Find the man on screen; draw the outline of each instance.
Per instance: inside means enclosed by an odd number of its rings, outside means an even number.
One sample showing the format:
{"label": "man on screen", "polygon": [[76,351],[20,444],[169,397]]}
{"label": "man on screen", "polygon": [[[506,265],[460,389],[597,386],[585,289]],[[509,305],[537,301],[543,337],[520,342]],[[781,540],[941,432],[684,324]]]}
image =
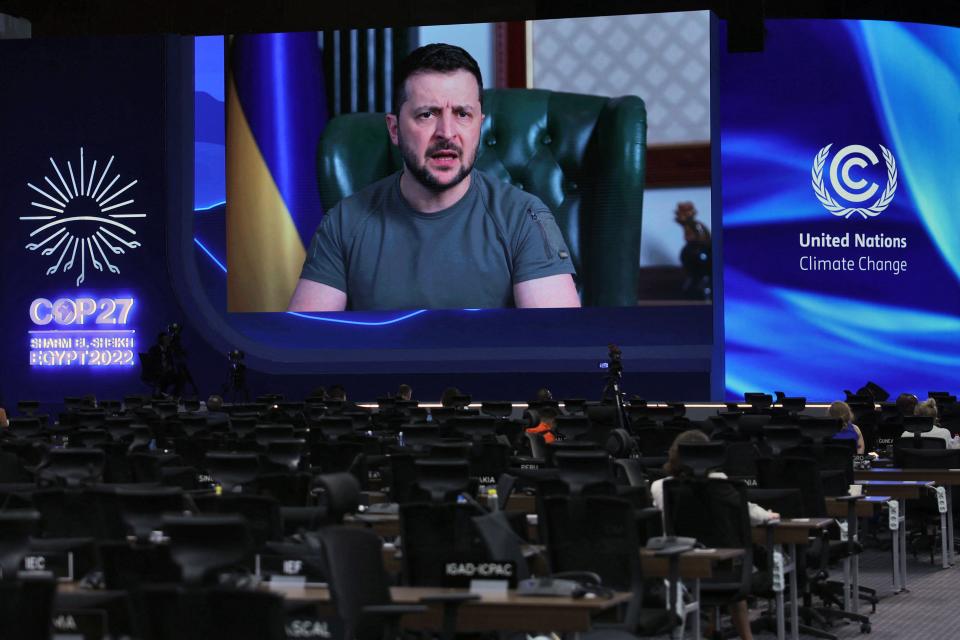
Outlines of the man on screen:
{"label": "man on screen", "polygon": [[477,63],[464,49],[446,44],[431,44],[415,50],[397,67],[394,112],[385,116],[391,142],[400,148],[404,169],[344,199],[325,214],[310,244],[301,276],[288,308],[294,311],[323,311],[381,309],[523,307],[574,307],[581,306],[572,276],[575,272],[569,251],[549,209],[536,197],[475,169],[482,122],[482,77]]}

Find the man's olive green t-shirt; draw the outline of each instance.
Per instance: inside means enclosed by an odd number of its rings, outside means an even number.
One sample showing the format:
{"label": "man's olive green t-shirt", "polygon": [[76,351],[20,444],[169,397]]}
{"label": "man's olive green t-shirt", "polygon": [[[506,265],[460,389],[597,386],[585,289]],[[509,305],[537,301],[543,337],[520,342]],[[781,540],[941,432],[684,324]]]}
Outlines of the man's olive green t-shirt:
{"label": "man's olive green t-shirt", "polygon": [[537,197],[474,169],[466,194],[450,208],[432,213],[416,212],[400,194],[400,173],[393,174],[340,201],[324,216],[310,244],[301,276],[346,292],[348,310],[489,308],[514,306],[513,284],[553,275],[575,273],[568,249],[549,209]]}

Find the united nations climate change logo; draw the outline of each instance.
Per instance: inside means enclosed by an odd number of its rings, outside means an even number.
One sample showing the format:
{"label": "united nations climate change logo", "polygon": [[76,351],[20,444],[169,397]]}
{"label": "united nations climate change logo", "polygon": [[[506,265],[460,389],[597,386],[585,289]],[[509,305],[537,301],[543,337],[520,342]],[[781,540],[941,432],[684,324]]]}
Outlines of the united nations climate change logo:
{"label": "united nations climate change logo", "polygon": [[76,172],[71,159],[66,162],[66,176],[52,156],[49,160],[58,182],[45,175],[43,189],[28,181],[27,187],[43,197],[40,201],[31,201],[31,205],[43,214],[21,216],[19,220],[37,225],[28,235],[32,240],[25,248],[57,259],[45,272],[49,276],[58,272],[67,273],[79,267],[76,286],[80,286],[86,278],[88,264],[98,271],[119,274],[121,270],[110,261],[142,245],[132,238],[138,233],[131,225],[133,220],[147,217],[147,213],[133,213],[123,208],[136,203],[129,190],[139,182],[135,179],[122,186],[116,187],[122,175],[117,173],[108,181],[115,156],[111,156],[98,175],[98,161],[94,160],[89,168],[85,165],[84,151],[81,146]]}
{"label": "united nations climate change logo", "polygon": [[[835,216],[847,218],[854,214],[859,214],[865,219],[875,217],[884,211],[893,199],[897,186],[897,166],[891,151],[882,145],[878,145],[885,163],[887,182],[879,198],[868,207],[854,206],[845,206],[837,202],[825,186],[823,172],[832,144],[828,144],[819,151],[815,157],[812,169],[812,184],[815,195],[824,207]],[[851,170],[856,167],[861,169],[878,164],[879,160],[873,150],[863,145],[854,144],[844,147],[837,152],[830,163],[829,176],[830,184],[836,194],[848,202],[857,204],[866,202],[874,197],[879,189],[878,183],[868,183],[864,178],[854,179],[851,175]]]}

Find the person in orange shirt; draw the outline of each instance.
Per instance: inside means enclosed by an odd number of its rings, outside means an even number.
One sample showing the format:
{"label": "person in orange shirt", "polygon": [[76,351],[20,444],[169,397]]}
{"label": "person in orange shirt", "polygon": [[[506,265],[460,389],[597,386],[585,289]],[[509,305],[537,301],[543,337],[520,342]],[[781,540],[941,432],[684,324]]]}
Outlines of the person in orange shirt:
{"label": "person in orange shirt", "polygon": [[551,406],[544,406],[538,410],[540,421],[537,426],[526,429],[526,433],[543,434],[544,442],[549,444],[557,440],[554,432],[556,420],[558,413],[557,409]]}

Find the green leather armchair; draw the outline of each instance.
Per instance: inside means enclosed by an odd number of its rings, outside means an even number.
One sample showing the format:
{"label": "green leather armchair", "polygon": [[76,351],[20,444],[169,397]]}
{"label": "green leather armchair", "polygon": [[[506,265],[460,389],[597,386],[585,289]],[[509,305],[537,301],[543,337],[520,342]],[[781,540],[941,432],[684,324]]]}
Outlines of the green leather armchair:
{"label": "green leather armchair", "polygon": [[[646,114],[644,102],[636,96],[613,98],[527,89],[495,89],[484,91],[484,119],[476,168],[537,195],[553,212],[567,242],[578,274],[577,281],[584,306],[635,306],[637,301],[646,143]],[[402,168],[400,154],[390,141],[382,113],[358,113],[339,116],[328,122],[318,148],[318,178],[322,204],[328,209],[343,198]]]}

